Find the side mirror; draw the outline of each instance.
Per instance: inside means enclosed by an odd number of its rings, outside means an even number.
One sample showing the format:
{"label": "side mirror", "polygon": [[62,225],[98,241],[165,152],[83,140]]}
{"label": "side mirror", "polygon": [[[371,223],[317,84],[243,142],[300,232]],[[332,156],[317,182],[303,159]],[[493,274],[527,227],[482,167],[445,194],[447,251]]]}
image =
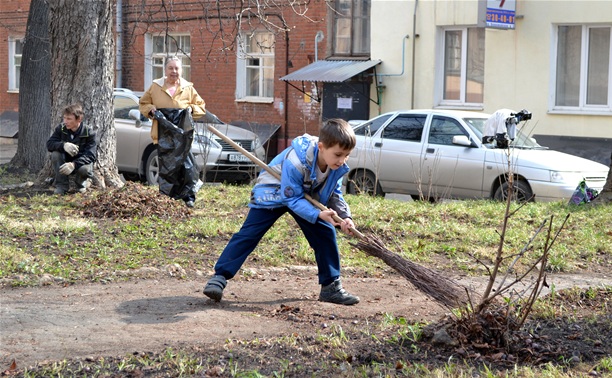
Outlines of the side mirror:
{"label": "side mirror", "polygon": [[141,114],[139,110],[137,109],[131,109],[128,114],[131,119],[135,120],[135,126],[137,127],[141,127],[142,125]]}
{"label": "side mirror", "polygon": [[474,144],[469,140],[467,136],[463,135],[454,135],[452,139],[452,144],[457,145],[468,147],[474,147]]}

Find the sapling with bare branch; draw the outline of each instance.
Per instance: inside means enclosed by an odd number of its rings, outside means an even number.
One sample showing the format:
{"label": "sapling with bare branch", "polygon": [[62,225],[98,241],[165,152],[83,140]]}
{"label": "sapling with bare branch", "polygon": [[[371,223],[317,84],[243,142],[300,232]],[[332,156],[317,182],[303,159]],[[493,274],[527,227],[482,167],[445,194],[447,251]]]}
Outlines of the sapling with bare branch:
{"label": "sapling with bare branch", "polygon": [[[518,320],[514,324],[518,329],[524,324],[535,302],[541,293],[542,287],[547,286],[546,279],[546,270],[549,256],[552,246],[568,220],[569,213],[565,218],[562,224],[553,236],[553,216],[542,221],[532,236],[521,250],[515,254],[506,253],[505,247],[510,218],[523,208],[528,202],[520,203],[517,208],[513,209],[516,188],[514,184],[515,177],[512,164],[512,150],[508,148],[508,173],[505,178],[508,180],[505,209],[496,256],[492,267],[485,266],[490,275],[487,285],[478,304],[474,308],[474,312],[482,316],[488,311],[490,311],[495,299],[504,296],[505,310],[506,314],[514,313]],[[528,264],[524,272],[519,274],[516,269],[518,262],[525,257],[526,252],[532,249],[535,240],[545,228],[548,224],[548,230],[542,253],[535,261]],[[532,282],[525,282],[533,272],[537,273]],[[506,272],[502,272],[504,262],[513,259],[504,270]],[[518,308],[518,312],[510,311],[514,308]],[[520,283],[525,289],[518,289]]]}

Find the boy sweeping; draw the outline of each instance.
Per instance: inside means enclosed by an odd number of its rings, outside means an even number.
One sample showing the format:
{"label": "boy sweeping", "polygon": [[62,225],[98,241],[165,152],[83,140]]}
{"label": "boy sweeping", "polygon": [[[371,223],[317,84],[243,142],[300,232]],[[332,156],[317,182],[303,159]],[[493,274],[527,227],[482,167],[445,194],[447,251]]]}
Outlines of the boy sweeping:
{"label": "boy sweeping", "polygon": [[[359,297],[350,294],[343,289],[340,279],[340,257],[336,237],[335,227],[340,227],[343,232],[351,234],[350,229],[354,227],[349,207],[342,196],[341,187],[342,178],[349,170],[346,161],[356,143],[355,135],[351,127],[346,121],[339,119],[331,119],[323,123],[318,138],[306,134],[293,140],[292,144],[269,163],[269,167],[282,176],[280,181],[265,170],[261,172],[251,193],[250,210],[241,229],[231,238],[214,267],[215,273],[204,288],[204,294],[215,301],[220,301],[228,279],[233,278],[244,262],[270,227],[284,214],[288,212],[296,221],[314,251],[318,269],[318,279],[321,289],[319,300],[344,305],[352,305],[359,302]],[[307,193],[329,209],[322,212],[305,198]],[[333,219],[337,215],[344,221],[338,222]]]}

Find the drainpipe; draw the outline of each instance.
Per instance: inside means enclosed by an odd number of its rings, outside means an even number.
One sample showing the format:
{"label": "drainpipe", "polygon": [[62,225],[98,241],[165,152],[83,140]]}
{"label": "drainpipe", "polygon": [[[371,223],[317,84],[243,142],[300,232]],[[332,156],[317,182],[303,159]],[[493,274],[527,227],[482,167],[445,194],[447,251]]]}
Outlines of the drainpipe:
{"label": "drainpipe", "polygon": [[[289,75],[289,68],[288,64],[289,60],[289,45],[290,47],[289,29],[287,25],[285,20],[282,15],[275,13],[266,13],[265,16],[273,16],[278,18],[282,22],[285,33],[286,48],[285,49],[285,75]],[[289,136],[288,129],[288,107],[289,95],[288,97],[289,85],[285,80],[283,111],[284,109],[284,134],[283,149],[287,147],[288,143]],[[278,141],[277,143],[277,150],[278,148]]]}
{"label": "drainpipe", "polygon": [[117,33],[116,42],[116,58],[115,81],[115,87],[122,88],[122,41],[123,37],[122,28],[122,0],[116,0],[116,35]]}
{"label": "drainpipe", "polygon": [[[405,45],[404,40],[409,38],[409,34],[408,34],[403,37],[402,42],[402,69],[400,73],[396,74],[377,74],[377,76],[382,77],[402,76],[404,74],[405,66]],[[381,83],[382,85],[382,79],[380,79]]]}
{"label": "drainpipe", "polygon": [[[288,146],[288,109],[289,103],[288,105],[289,98],[288,93],[289,89],[289,85],[287,81],[285,81],[284,87],[284,139],[282,151]],[[288,64],[289,60],[289,48],[290,44],[289,37],[289,32],[285,29],[286,48],[285,49],[285,76],[289,74],[289,68]],[[277,142],[277,147],[279,146]],[[278,147],[277,151],[278,152]]]}
{"label": "drainpipe", "polygon": [[418,0],[415,0],[415,4],[413,16],[413,29],[412,52],[412,68],[411,91],[411,109],[414,109],[414,105],[415,81],[415,45],[417,36],[416,33],[417,8],[418,4]]}

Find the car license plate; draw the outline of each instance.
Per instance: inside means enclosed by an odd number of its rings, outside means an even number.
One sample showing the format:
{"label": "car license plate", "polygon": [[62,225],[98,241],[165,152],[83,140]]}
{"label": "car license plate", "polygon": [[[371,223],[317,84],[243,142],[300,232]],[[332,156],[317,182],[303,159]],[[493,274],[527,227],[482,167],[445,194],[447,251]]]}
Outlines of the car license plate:
{"label": "car license plate", "polygon": [[247,156],[240,154],[229,154],[229,161],[232,162],[250,162],[250,160]]}

